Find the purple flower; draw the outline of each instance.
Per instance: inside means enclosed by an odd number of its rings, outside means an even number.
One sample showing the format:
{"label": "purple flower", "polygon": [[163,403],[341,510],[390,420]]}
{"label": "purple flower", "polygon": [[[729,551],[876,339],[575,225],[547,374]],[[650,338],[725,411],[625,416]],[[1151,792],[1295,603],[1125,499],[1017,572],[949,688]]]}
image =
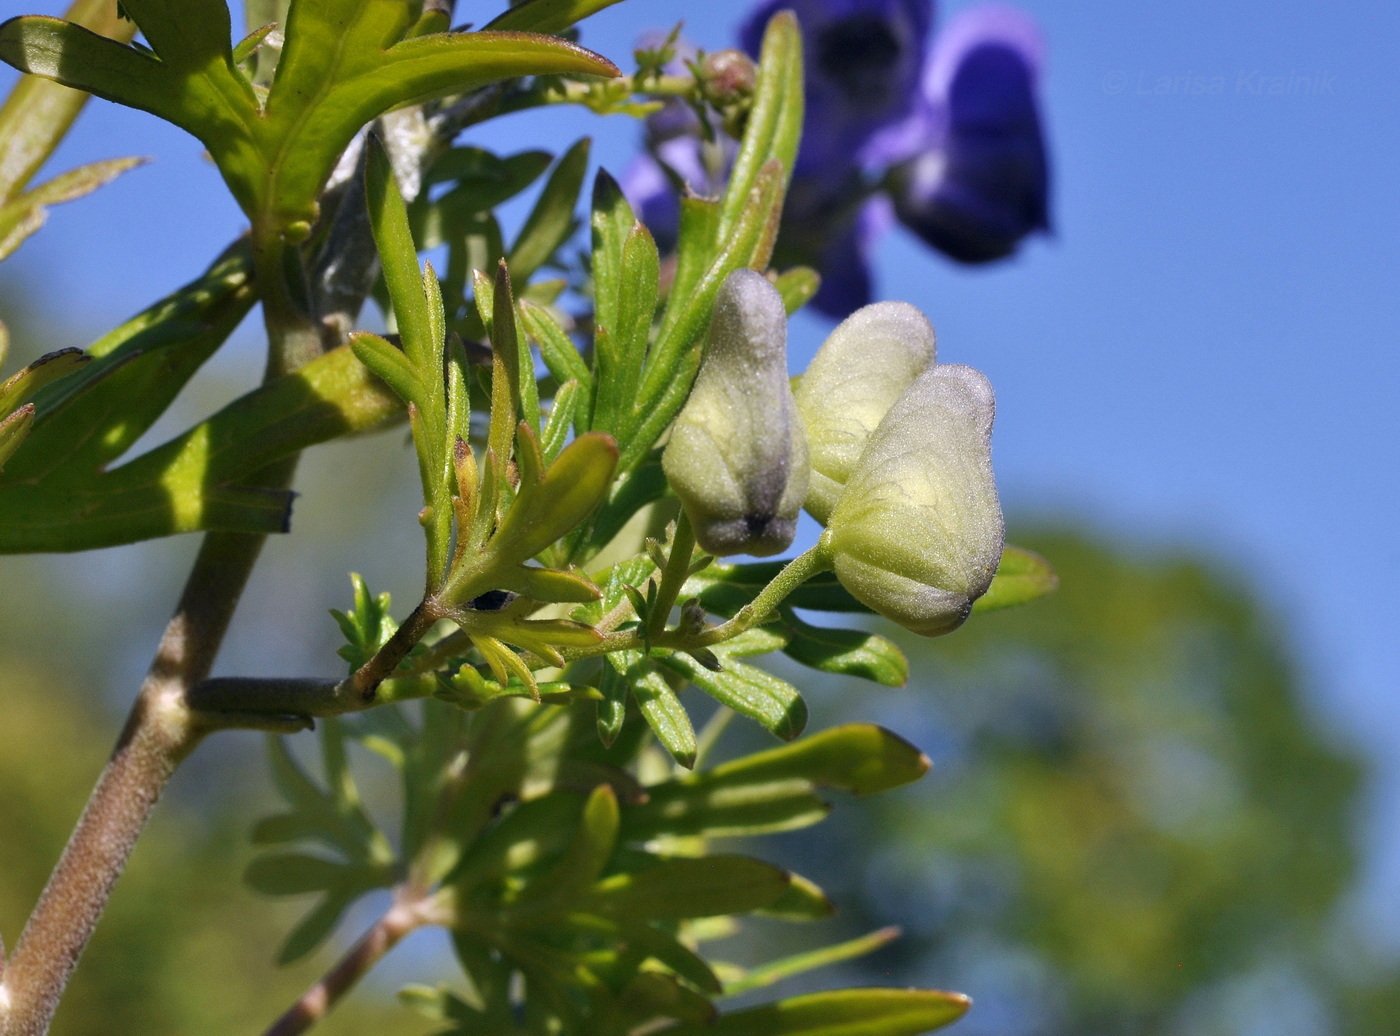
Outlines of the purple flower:
{"label": "purple flower", "polygon": [[893,166],[889,180],[897,218],[929,245],[962,262],[982,262],[1007,257],[1027,234],[1047,228],[1048,165],[1036,97],[1043,47],[1035,24],[1014,8],[992,5],[965,11],[939,35],[924,79],[923,146],[917,154]]}
{"label": "purple flower", "polygon": [[753,12],[740,29],[740,45],[756,58],[765,25],[776,11],[790,8],[797,15],[803,36],[806,114],[801,147],[794,175],[839,183],[852,168],[866,165],[864,150],[883,130],[916,115],[920,83],[933,16],[932,0],[765,0]]}
{"label": "purple flower", "polygon": [[[822,287],[812,304],[817,310],[839,319],[870,301],[874,294],[868,260],[874,242],[897,221],[950,258],[969,263],[1004,258],[1030,233],[1048,228],[1048,165],[1036,94],[1044,47],[1034,22],[1014,8],[993,4],[963,11],[927,46],[933,11],[931,0],[764,0],[741,28],[741,45],[755,55],[765,22],[781,7],[797,11],[804,42],[806,117],[775,259],[777,265],[809,264],[822,274]],[[717,196],[731,155],[700,142],[694,113],[675,104],[648,119],[649,152],[623,174],[622,189],[664,247],[674,243],[680,183],[699,195]],[[692,123],[689,133],[676,129],[688,117]]]}

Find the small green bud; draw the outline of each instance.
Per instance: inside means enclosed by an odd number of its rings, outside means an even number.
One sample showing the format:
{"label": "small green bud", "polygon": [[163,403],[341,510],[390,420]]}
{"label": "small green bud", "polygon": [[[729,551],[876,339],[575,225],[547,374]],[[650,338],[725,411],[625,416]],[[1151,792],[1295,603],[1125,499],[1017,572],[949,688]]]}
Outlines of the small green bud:
{"label": "small green bud", "polygon": [[830,333],[795,389],[796,404],[806,427],[813,470],[805,507],[820,522],[827,522],[868,441],[886,413],[915,378],[935,361],[935,334],[928,320],[918,309],[905,302],[881,302],[858,309]]}
{"label": "small green bud", "polygon": [[810,467],[805,435],[788,380],[786,365],[786,315],[780,294],[762,275],[745,268],[731,274],[718,292],[709,328],[705,357],[687,403],[677,419],[663,457],[663,469],[687,513],[701,547],[714,555],[751,554],[764,557],[785,550],[795,537],[797,517],[808,488]]}
{"label": "small green bud", "polygon": [[966,619],[975,600],[987,590],[997,567],[1004,541],[1004,525],[990,462],[990,438],[995,406],[992,390],[983,374],[964,365],[939,365],[926,368],[892,406],[870,439],[829,520],[826,537],[839,581],[861,602],[918,634],[935,636],[953,631]]}

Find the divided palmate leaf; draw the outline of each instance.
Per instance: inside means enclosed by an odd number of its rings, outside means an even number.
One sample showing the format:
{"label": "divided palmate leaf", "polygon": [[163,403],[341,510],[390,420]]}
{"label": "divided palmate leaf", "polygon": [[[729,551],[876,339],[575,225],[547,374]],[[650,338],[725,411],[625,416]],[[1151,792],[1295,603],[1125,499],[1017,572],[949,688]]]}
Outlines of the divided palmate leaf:
{"label": "divided palmate leaf", "polygon": [[618,70],[608,61],[559,38],[504,32],[434,33],[412,36],[411,5],[360,0],[298,0],[291,5],[278,72],[263,103],[234,59],[228,11],[222,0],[129,0],[124,6],[151,44],[154,56],[55,18],[28,15],[0,24],[0,57],[15,67],[162,117],[201,139],[262,239],[285,233],[290,241],[304,238],[317,217],[316,198],[338,156],[362,126],[389,109],[520,75],[555,74],[614,76]]}

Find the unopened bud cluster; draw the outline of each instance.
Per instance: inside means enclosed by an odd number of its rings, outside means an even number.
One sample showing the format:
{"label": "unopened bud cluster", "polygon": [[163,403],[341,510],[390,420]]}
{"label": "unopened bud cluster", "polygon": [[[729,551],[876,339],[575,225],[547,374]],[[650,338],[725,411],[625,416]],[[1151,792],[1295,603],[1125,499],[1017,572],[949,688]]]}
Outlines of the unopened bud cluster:
{"label": "unopened bud cluster", "polygon": [[877,303],[858,310],[832,332],[793,392],[786,376],[786,321],[781,299],[766,278],[742,269],[724,283],[712,318],[704,363],[663,458],[664,469],[704,548],[712,553],[770,555],[790,546],[800,505],[828,527],[823,542],[839,579],[849,592],[867,606],[917,633],[933,636],[957,629],[990,583],[1001,555],[1005,530],[989,457],[995,398],[985,376],[968,366],[936,364],[934,331],[922,313],[904,302]]}

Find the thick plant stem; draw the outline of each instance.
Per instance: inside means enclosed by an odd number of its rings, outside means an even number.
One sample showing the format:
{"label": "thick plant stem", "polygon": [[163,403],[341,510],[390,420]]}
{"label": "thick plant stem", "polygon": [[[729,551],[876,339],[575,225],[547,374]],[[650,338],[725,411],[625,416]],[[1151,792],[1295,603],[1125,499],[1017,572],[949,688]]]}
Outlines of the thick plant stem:
{"label": "thick plant stem", "polygon": [[377,962],[414,929],[429,921],[412,903],[398,902],[374,924],[324,977],[312,986],[267,1030],[264,1036],[296,1036],[305,1032],[326,1016],[336,1003],[368,973]]}
{"label": "thick plant stem", "polygon": [[169,623],[118,743],[8,962],[0,1002],[0,1036],[44,1036],[66,984],[149,815],[176,767],[196,746],[207,730],[184,700],[188,690],[208,674],[265,537],[255,535],[212,532],[206,536],[174,616]]}

